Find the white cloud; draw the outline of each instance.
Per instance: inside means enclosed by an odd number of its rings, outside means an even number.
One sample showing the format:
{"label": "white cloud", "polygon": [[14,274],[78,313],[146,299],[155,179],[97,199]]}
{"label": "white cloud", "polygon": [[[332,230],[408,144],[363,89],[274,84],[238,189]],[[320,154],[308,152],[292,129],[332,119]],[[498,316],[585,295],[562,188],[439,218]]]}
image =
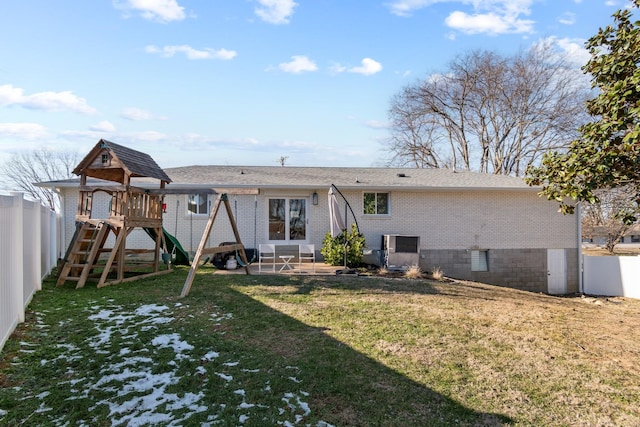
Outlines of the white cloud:
{"label": "white cloud", "polygon": [[341,73],[347,71],[347,67],[342,65],[338,63],[335,63],[331,65],[329,69],[331,73],[336,74]]}
{"label": "white cloud", "polygon": [[330,68],[330,72],[336,74],[346,72],[361,74],[366,75],[372,75],[377,73],[381,71],[383,67],[380,63],[370,58],[364,58],[361,62],[361,66],[347,67],[338,63],[333,64]]}
{"label": "white cloud", "polygon": [[113,3],[116,8],[127,11],[137,11],[145,19],[164,23],[172,21],[179,21],[185,19],[184,7],[178,5],[177,0],[125,0],[121,2],[116,0]]}
{"label": "white cloud", "polygon": [[136,132],[130,135],[133,139],[145,142],[155,142],[163,140],[167,138],[165,134],[155,131],[144,131],[140,132]]}
{"label": "white cloud", "polygon": [[563,58],[575,65],[576,67],[580,67],[588,62],[591,56],[587,49],[584,46],[586,41],[582,39],[558,38],[554,36],[551,36],[540,40],[533,46],[545,45],[554,47],[556,51],[559,51]]}
{"label": "white cloud", "polygon": [[84,114],[92,114],[96,112],[96,109],[88,105],[85,99],[74,95],[71,91],[53,92],[49,91],[36,93],[31,95],[24,95],[23,89],[15,87],[11,85],[2,85],[0,88],[0,105],[9,106],[17,105],[29,109],[49,111],[71,111]]}
{"label": "white cloud", "polygon": [[318,69],[317,65],[311,60],[305,56],[297,55],[292,57],[292,61],[287,63],[283,63],[279,64],[278,68],[282,71],[289,73],[300,74],[298,73],[317,71]]}
{"label": "white cloud", "polygon": [[571,25],[575,24],[576,20],[576,17],[574,13],[568,12],[566,12],[558,18],[558,22],[565,25]]}
{"label": "white cloud", "polygon": [[114,133],[116,130],[115,126],[110,122],[108,121],[102,121],[98,123],[90,126],[89,127],[90,131]]}
{"label": "white cloud", "polygon": [[290,18],[293,14],[293,10],[298,5],[292,0],[257,0],[260,6],[255,8],[255,14],[264,21],[273,24],[286,24],[290,22]]}
{"label": "white cloud", "polygon": [[150,45],[145,48],[146,53],[159,54],[165,57],[172,57],[179,53],[183,53],[189,60],[213,59],[229,60],[237,56],[237,52],[232,50],[222,49],[214,50],[216,49],[206,48],[199,50],[195,49],[187,45],[179,45],[165,46],[162,48],[152,45]]}
{"label": "white cloud", "polygon": [[366,126],[375,129],[388,129],[392,126],[390,122],[385,122],[377,120],[368,120],[364,122]]}
{"label": "white cloud", "polygon": [[483,14],[476,13],[471,15],[460,11],[453,11],[445,20],[445,24],[452,28],[468,34],[472,34],[485,33],[493,35],[508,33],[532,33],[535,21],[518,19],[516,15],[502,15],[491,12]]}
{"label": "white cloud", "polygon": [[136,121],[157,120],[164,120],[168,119],[164,116],[157,116],[149,111],[133,107],[129,107],[123,109],[120,114],[120,118],[121,117],[128,120]]}
{"label": "white cloud", "polygon": [[400,16],[411,16],[412,12],[435,4],[444,2],[457,3],[464,6],[470,6],[471,10],[467,11],[455,10],[445,20],[446,25],[456,30],[469,34],[487,33],[493,35],[507,33],[532,33],[535,21],[520,18],[531,13],[530,7],[534,0],[396,0],[388,4],[391,13]]}
{"label": "white cloud", "polygon": [[48,133],[45,127],[39,124],[33,123],[0,123],[0,138],[7,138],[27,140],[36,140],[48,137]]}
{"label": "white cloud", "polygon": [[361,66],[349,68],[348,72],[366,75],[372,75],[378,73],[383,69],[382,64],[370,58],[364,58],[361,62]]}
{"label": "white cloud", "polygon": [[410,16],[413,11],[419,9],[423,8],[440,1],[436,0],[397,0],[388,4],[390,10],[392,14],[405,17]]}
{"label": "white cloud", "polygon": [[186,133],[176,144],[177,147],[185,151],[200,151],[216,148],[223,148],[231,146],[238,149],[244,149],[256,150],[260,149],[262,144],[256,138],[219,138],[201,135],[196,133]]}

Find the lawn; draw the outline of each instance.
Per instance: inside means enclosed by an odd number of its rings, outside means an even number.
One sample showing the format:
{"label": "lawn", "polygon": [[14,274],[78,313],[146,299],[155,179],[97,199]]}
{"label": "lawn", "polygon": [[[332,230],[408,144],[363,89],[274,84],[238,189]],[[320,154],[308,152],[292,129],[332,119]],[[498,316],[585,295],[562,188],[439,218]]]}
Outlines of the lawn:
{"label": "lawn", "polygon": [[640,425],[640,301],[622,298],[556,297],[467,282],[442,282],[374,277],[217,275],[201,267],[188,297],[179,297],[188,270],[180,267],[176,273],[98,289],[89,285],[77,291],[70,285],[58,288],[49,280],[31,303],[26,319],[0,353],[0,425],[73,426],[351,426],[524,425],[573,426]]}

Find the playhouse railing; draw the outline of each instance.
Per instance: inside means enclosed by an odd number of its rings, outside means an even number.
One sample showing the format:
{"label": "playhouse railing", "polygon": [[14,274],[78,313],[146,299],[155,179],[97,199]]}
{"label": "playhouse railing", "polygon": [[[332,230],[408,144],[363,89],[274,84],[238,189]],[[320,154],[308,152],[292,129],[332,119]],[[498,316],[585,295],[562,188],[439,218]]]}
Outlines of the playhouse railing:
{"label": "playhouse railing", "polygon": [[109,210],[109,218],[103,218],[115,223],[121,223],[132,226],[152,227],[162,223],[162,196],[157,194],[152,194],[147,190],[135,187],[123,188],[94,187],[81,189],[79,193],[78,208],[76,219],[78,221],[87,221],[99,219],[92,217],[92,213],[93,197],[96,192],[103,191],[111,195]]}

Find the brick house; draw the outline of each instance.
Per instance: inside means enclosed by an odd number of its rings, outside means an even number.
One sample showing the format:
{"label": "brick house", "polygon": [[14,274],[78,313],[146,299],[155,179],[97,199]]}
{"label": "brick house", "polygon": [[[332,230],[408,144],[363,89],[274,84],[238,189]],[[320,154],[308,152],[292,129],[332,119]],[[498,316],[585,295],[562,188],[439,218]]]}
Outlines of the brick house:
{"label": "brick house", "polygon": [[[539,188],[532,188],[516,177],[438,169],[354,168],[267,166],[188,166],[164,169],[173,182],[167,187],[177,193],[183,188],[186,194],[166,194],[164,201],[166,209],[163,219],[165,229],[176,236],[186,250],[196,251],[215,195],[207,194],[212,189],[229,194],[242,240],[246,248],[255,248],[262,243],[275,243],[283,247],[305,243],[314,244],[319,259],[319,249],[329,228],[328,191],[333,183],[348,201],[374,260],[389,250],[387,236],[398,239],[397,245],[404,247],[424,271],[439,267],[446,276],[533,291],[560,294],[579,292],[580,284],[579,264],[580,240],[579,215],[561,215],[556,204],[538,196]],[[61,194],[64,227],[62,247],[66,247],[73,233],[77,204],[78,180],[66,180],[40,184],[56,188]],[[234,240],[223,214],[210,235],[211,244]],[[94,200],[94,210],[107,209],[108,200]],[[145,236],[140,236],[140,245],[147,245]],[[349,224],[355,220],[350,213],[347,218]]]}

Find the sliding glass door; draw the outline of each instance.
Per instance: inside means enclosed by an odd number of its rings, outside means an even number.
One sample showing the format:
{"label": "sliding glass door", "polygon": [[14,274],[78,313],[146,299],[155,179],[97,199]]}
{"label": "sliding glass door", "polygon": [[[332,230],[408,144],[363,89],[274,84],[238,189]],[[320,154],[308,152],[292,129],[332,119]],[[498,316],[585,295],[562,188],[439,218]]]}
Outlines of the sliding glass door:
{"label": "sliding glass door", "polygon": [[268,200],[268,237],[269,241],[279,243],[294,241],[297,243],[307,240],[307,216],[306,212],[307,200],[298,198],[274,198]]}

